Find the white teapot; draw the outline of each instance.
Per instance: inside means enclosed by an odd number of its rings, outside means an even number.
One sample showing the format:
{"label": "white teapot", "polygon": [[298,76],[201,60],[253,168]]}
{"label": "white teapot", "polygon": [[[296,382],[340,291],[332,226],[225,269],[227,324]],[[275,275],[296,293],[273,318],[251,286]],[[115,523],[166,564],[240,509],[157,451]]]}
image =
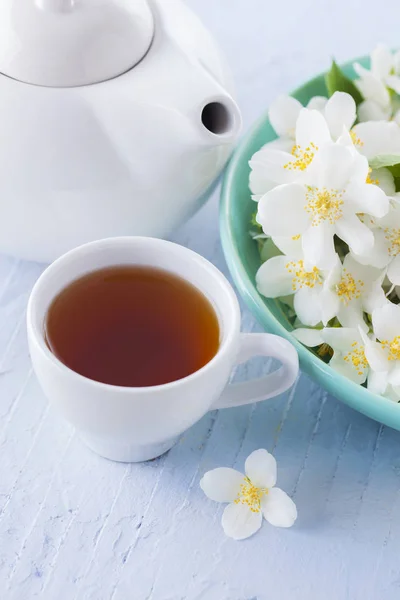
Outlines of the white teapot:
{"label": "white teapot", "polygon": [[228,73],[210,36],[191,11],[179,0],[0,0],[0,251],[47,263],[74,246],[99,238],[128,235],[167,236],[199,207],[226,163],[240,128],[240,113],[230,94],[231,85]]}

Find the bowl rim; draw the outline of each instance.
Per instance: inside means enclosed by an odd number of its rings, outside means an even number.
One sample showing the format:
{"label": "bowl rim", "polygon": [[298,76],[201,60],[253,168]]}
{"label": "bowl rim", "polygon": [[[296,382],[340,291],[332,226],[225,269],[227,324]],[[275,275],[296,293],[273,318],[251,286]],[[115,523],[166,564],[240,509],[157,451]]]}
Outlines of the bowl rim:
{"label": "bowl rim", "polygon": [[[249,147],[261,126],[269,122],[267,109],[255,122],[240,141],[232,156],[225,172],[222,184],[219,219],[221,242],[226,262],[236,287],[248,307],[260,324],[270,329],[276,334],[288,339],[294,346],[298,352],[302,370],[309,374],[331,393],[355,409],[373,418],[390,426],[394,426],[392,422],[395,418],[399,423],[394,427],[400,428],[400,408],[396,402],[374,393],[336,372],[296,339],[289,330],[285,328],[264,303],[252,279],[242,261],[232,226],[232,199],[235,195],[234,186],[238,169],[243,162],[249,160]],[[319,82],[324,77],[326,71],[304,82],[289,94],[294,97],[302,92],[305,87]],[[369,57],[363,56],[345,63],[340,67],[350,69],[354,62],[367,62]],[[344,400],[341,395],[339,387],[348,389],[349,393]]]}

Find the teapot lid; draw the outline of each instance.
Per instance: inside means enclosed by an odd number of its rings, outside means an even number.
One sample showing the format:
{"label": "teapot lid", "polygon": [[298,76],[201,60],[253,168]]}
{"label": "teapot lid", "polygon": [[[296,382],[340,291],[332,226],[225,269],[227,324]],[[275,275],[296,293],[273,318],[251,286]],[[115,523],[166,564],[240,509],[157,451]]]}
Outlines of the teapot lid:
{"label": "teapot lid", "polygon": [[0,0],[0,73],[26,83],[52,87],[67,87],[87,85],[107,80],[128,71],[144,57],[150,47],[154,33],[154,20],[147,0]]}

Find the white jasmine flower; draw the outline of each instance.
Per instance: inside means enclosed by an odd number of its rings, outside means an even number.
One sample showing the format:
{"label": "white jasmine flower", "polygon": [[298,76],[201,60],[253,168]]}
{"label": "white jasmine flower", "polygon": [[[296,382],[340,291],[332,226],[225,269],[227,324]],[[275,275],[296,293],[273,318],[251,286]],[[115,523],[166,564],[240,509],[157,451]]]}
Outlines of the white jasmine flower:
{"label": "white jasmine flower", "polygon": [[296,131],[296,124],[299,114],[303,107],[301,103],[296,99],[290,96],[281,95],[271,104],[268,113],[270,123],[278,136],[282,138],[290,140],[291,142],[295,139]]}
{"label": "white jasmine flower", "polygon": [[337,254],[334,268],[328,271],[323,271],[314,266],[307,266],[302,255],[294,253],[290,256],[278,256],[271,258],[262,264],[257,273],[256,278],[257,288],[261,294],[267,297],[277,298],[294,294],[294,309],[301,322],[305,325],[314,326],[321,322],[325,325],[333,318],[337,317],[341,325],[368,328],[363,317],[364,310],[369,313],[375,308],[387,302],[380,280],[381,271],[372,267],[359,264],[349,253],[342,264]]}
{"label": "white jasmine flower", "polygon": [[296,135],[295,142],[290,152],[274,148],[269,144],[265,146],[253,156],[249,163],[252,173],[250,180],[251,189],[254,194],[255,177],[262,177],[257,174],[260,170],[265,179],[276,184],[295,181],[303,173],[308,169],[319,149],[327,143],[332,141],[327,124],[323,116],[316,110],[301,109],[299,116],[296,122]]}
{"label": "white jasmine flower", "polygon": [[326,290],[324,283],[329,276],[330,271],[323,271],[314,266],[306,266],[300,247],[300,252],[288,256],[284,255],[271,258],[262,264],[256,275],[257,290],[266,297],[275,298],[294,294],[294,309],[301,322],[306,325],[313,326],[321,322],[326,323],[335,316],[335,306],[332,310],[332,303],[326,302]]}
{"label": "white jasmine flower", "polygon": [[[252,194],[252,199],[258,203],[262,196],[268,191],[272,189],[276,186],[276,182],[272,181],[269,176],[268,170],[264,168],[264,150],[271,145],[270,143],[265,145],[262,149],[254,154],[249,164],[251,168],[249,179],[249,187]],[[290,141],[289,148],[284,149],[289,152],[292,145]]]}
{"label": "white jasmine flower", "polygon": [[369,174],[367,178],[367,183],[371,183],[376,185],[381,188],[384,192],[390,199],[394,198],[396,193],[396,189],[393,175],[387,168],[383,168],[375,169],[370,168]]}
{"label": "white jasmine flower", "polygon": [[296,122],[302,107],[301,103],[291,96],[280,96],[271,106],[269,110],[269,119],[272,126],[279,137],[275,140],[266,144],[257,152],[253,156],[250,162],[251,170],[249,180],[249,186],[252,193],[252,199],[258,202],[262,195],[277,185],[269,176],[268,171],[264,167],[264,156],[265,150],[280,150],[287,154],[291,153],[294,144],[296,129]]}
{"label": "white jasmine flower", "polygon": [[[337,372],[358,384],[363,384],[366,380],[369,389],[375,392],[375,386],[376,378],[380,379],[380,374],[375,373],[371,368],[365,353],[365,345],[364,340],[369,339],[360,329],[352,327],[335,328],[326,328],[319,330],[298,329],[293,332],[294,336],[305,345],[312,347],[319,346],[326,343],[333,351],[333,355],[328,364]],[[370,339],[369,344],[379,350],[379,345]]]}
{"label": "white jasmine flower", "polygon": [[350,136],[352,141],[356,149],[370,160],[377,156],[384,154],[400,154],[400,128],[398,124],[394,122],[380,121],[370,121],[357,124],[351,129]]}
{"label": "white jasmine flower", "polygon": [[223,503],[229,503],[223,512],[222,525],[226,535],[237,540],[248,538],[261,528],[263,516],[270,524],[280,527],[291,527],[297,518],[297,510],[295,504],[285,492],[275,486],[277,475],[277,467],[275,458],[264,449],[259,449],[250,454],[245,463],[245,475],[234,469],[221,467],[207,472],[200,481],[200,486],[206,495],[212,500]]}
{"label": "white jasmine flower", "polygon": [[388,303],[382,285],[382,271],[368,265],[363,265],[356,261],[351,254],[346,254],[342,265],[339,260],[336,266],[330,272],[324,284],[325,292],[323,299],[325,307],[330,307],[330,313],[337,317],[342,327],[359,327],[365,330],[369,330],[364,320],[364,312],[371,313],[374,309]]}
{"label": "white jasmine flower", "polygon": [[[354,100],[351,95],[343,92],[335,92],[329,99],[321,96],[314,96],[305,107],[310,110],[316,110],[321,113],[325,117],[331,136],[335,141],[341,134],[344,127],[350,130],[356,119],[356,106]],[[296,140],[296,130],[297,120],[303,108],[299,101],[289,96],[280,96],[272,104],[269,110],[269,120],[277,135],[284,139],[291,140]]]}
{"label": "white jasmine flower", "polygon": [[323,110],[323,114],[327,122],[329,130],[333,140],[335,141],[339,138],[343,131],[343,129],[350,130],[357,118],[356,105],[353,97],[349,94],[342,92],[335,92],[327,102]]}
{"label": "white jasmine flower", "polygon": [[[268,191],[274,188],[276,184],[269,179],[262,167],[262,161],[260,160],[261,165],[258,165],[258,159],[256,158],[249,176],[249,187],[252,194],[252,198],[255,202],[259,202],[262,196]],[[258,157],[261,158],[261,155]]]}
{"label": "white jasmine flower", "polygon": [[[343,375],[358,384],[363,384],[368,378],[368,386],[374,383],[374,374],[371,369],[365,354],[365,345],[359,329],[347,327],[341,328],[326,328],[322,331],[321,335],[324,341],[333,349],[334,353],[329,363],[332,368]],[[372,344],[376,343],[371,341]]]}
{"label": "white jasmine flower", "polygon": [[[394,123],[380,121],[373,122],[361,123],[353,127],[351,131],[344,130],[337,143],[349,147],[354,152],[360,153],[373,163],[380,155],[397,154],[400,148],[400,127]],[[394,197],[396,193],[396,189],[393,175],[387,167],[374,168],[370,167],[366,182],[374,184],[381,188],[387,196]]]}
{"label": "white jasmine flower", "polygon": [[[266,182],[282,183],[296,180],[300,174],[306,170],[311,163],[317,151],[326,143],[337,139],[342,133],[344,128],[350,128],[356,118],[356,107],[353,98],[348,94],[337,92],[324,105],[322,114],[320,110],[302,108],[301,104],[296,100],[290,97],[282,97],[272,106],[269,112],[271,123],[278,134],[283,135],[278,146],[275,141],[266,145],[252,157],[250,164],[252,171],[250,178],[250,189],[256,195],[262,193],[262,185]],[[292,139],[295,143],[285,148],[285,144]],[[312,104],[321,106],[321,97],[318,102]]]}
{"label": "white jasmine flower", "polygon": [[249,163],[251,168],[249,186],[254,200],[259,201],[260,197],[279,183],[284,183],[294,181],[308,168],[319,148],[332,139],[336,140],[342,133],[344,128],[350,129],[356,118],[356,106],[353,98],[348,94],[341,92],[337,92],[329,99],[317,96],[311,99],[306,109],[295,99],[289,96],[282,96],[273,103],[269,111],[269,119],[279,138],[265,145],[257,152],[253,156]]}
{"label": "white jasmine flower", "polygon": [[310,99],[310,100],[306,106],[306,108],[310,109],[311,110],[317,110],[322,113],[324,113],[324,110],[328,101],[328,98],[323,96],[315,96]]}
{"label": "white jasmine flower", "polygon": [[300,179],[294,183],[279,185],[265,194],[259,201],[257,219],[266,234],[272,237],[292,237],[301,235],[302,246],[306,263],[327,270],[335,266],[336,260],[333,240],[334,234],[346,242],[355,254],[364,254],[373,248],[374,237],[371,231],[358,217],[359,212],[376,217],[382,217],[389,211],[389,201],[383,190],[374,184],[367,183],[369,168],[367,159],[344,145],[329,143],[320,150]]}
{"label": "white jasmine flower", "polygon": [[387,267],[387,276],[391,284],[400,285],[400,206],[396,203],[382,219],[374,219],[370,225],[374,238],[374,247],[367,252],[361,255],[354,254],[356,260],[366,265],[371,265],[382,269]]}
{"label": "white jasmine flower", "polygon": [[388,385],[385,392],[384,392],[383,396],[396,403],[400,403],[400,386],[398,386]]}
{"label": "white jasmine flower", "polygon": [[294,337],[303,344],[308,347],[312,347],[312,348],[323,345],[324,341],[321,335],[322,329],[318,329],[306,328],[300,325],[291,332]]}
{"label": "white jasmine flower", "polygon": [[386,120],[392,117],[393,111],[390,90],[400,94],[400,52],[392,53],[385,45],[378,45],[376,49],[371,53],[371,70],[366,69],[356,62],[354,68],[359,77],[355,82],[365,100],[360,105],[358,111],[360,121]]}
{"label": "white jasmine flower", "polygon": [[[400,403],[400,306],[389,301],[396,294],[400,298],[400,192],[396,192],[398,185],[400,146],[400,52],[393,53],[381,44],[372,52],[370,70],[355,63],[354,68],[359,78],[355,83],[363,96],[363,101],[357,108],[351,95],[336,91],[330,99],[320,96],[312,97],[305,108],[292,97],[279,97],[269,110],[270,123],[279,137],[256,152],[250,162],[250,187],[253,199],[258,202],[256,220],[263,230],[255,232],[257,238],[263,237],[261,255],[263,263],[256,275],[257,288],[265,297],[278,298],[287,306],[288,317],[295,328],[293,335],[305,345],[318,348],[318,354],[328,353],[332,368],[359,384],[367,385],[369,390]],[[339,87],[332,71],[329,81],[329,88]]]}
{"label": "white jasmine flower", "polygon": [[388,303],[383,306],[374,310],[372,316],[373,333],[380,344],[364,336],[365,352],[366,357],[371,367],[377,374],[374,387],[374,391],[379,394],[391,393],[390,386],[394,386],[395,390],[400,384],[400,306],[392,303]]}
{"label": "white jasmine flower", "polygon": [[281,253],[291,257],[299,259],[304,257],[302,246],[301,235],[291,237],[279,236],[275,236],[271,238],[275,246],[279,249]]}

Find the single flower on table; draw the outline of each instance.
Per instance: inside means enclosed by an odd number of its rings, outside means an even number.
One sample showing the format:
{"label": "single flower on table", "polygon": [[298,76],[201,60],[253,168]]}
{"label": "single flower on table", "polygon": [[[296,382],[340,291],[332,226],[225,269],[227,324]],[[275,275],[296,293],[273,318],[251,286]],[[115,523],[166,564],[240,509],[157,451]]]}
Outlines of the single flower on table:
{"label": "single flower on table", "polygon": [[279,527],[291,527],[297,518],[297,509],[292,499],[280,488],[275,487],[277,476],[277,466],[275,458],[263,448],[251,453],[245,463],[245,475],[235,469],[224,467],[217,468],[207,472],[200,481],[200,485],[205,494],[212,500],[222,503],[229,503],[223,512],[222,521],[223,529],[226,535],[236,540],[241,540],[249,537],[260,529],[264,517],[270,524]]}

